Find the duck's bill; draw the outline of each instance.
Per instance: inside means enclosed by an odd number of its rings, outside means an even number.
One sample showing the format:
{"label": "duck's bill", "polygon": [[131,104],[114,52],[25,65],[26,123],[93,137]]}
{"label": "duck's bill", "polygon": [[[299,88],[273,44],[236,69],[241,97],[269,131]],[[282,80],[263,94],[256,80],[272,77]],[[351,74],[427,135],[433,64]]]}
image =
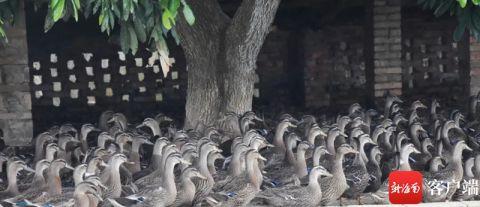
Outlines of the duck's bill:
{"label": "duck's bill", "polygon": [[35,173],[35,170],[28,166],[24,166],[26,167],[22,168],[26,171],[30,172]]}
{"label": "duck's bill", "polygon": [[259,158],[259,159],[263,161],[267,161],[268,160],[264,157],[260,155]]}
{"label": "duck's bill", "polygon": [[72,170],[74,170],[74,169],[71,165],[67,164],[66,166],[65,164],[65,168]]}

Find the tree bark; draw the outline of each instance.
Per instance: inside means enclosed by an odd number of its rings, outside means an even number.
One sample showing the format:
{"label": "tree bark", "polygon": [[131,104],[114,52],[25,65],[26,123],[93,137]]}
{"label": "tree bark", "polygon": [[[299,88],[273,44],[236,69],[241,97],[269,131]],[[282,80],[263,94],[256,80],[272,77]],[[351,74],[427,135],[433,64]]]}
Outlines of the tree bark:
{"label": "tree bark", "polygon": [[181,39],[181,43],[186,55],[188,74],[188,83],[186,108],[185,129],[202,129],[206,126],[214,125],[220,113],[233,112],[240,114],[252,110],[253,87],[257,56],[265,39],[278,7],[280,0],[244,0],[232,19],[228,18],[223,12],[217,0],[188,1],[196,17],[196,23],[190,27],[181,16],[176,28]]}

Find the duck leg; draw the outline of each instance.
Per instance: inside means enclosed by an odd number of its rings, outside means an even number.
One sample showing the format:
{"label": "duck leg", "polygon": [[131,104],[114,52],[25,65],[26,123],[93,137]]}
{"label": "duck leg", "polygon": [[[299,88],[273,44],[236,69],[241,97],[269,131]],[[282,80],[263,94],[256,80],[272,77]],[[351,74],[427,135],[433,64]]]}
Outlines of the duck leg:
{"label": "duck leg", "polygon": [[359,197],[357,197],[358,204],[360,205],[364,205],[361,200],[361,199],[360,195]]}

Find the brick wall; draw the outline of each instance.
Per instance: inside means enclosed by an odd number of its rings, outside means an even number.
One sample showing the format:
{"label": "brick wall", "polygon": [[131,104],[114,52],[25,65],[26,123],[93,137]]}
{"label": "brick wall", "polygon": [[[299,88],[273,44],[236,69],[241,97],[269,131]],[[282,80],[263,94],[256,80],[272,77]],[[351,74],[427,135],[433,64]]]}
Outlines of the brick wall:
{"label": "brick wall", "polygon": [[465,81],[460,78],[462,68],[460,63],[462,58],[462,42],[453,42],[453,33],[457,23],[454,18],[435,18],[431,13],[412,8],[409,12],[405,12],[403,16],[403,22],[402,26],[403,34],[403,74],[404,92],[406,96],[413,97],[423,97],[427,96],[434,97],[440,97],[447,94],[451,97],[454,94],[461,94]]}
{"label": "brick wall", "polygon": [[25,18],[24,11],[18,13],[18,18],[15,23],[15,27],[6,26],[6,31],[8,38],[8,43],[2,42],[0,48],[0,128],[3,133],[3,139],[7,145],[14,146],[23,145],[29,143],[32,137],[32,125],[31,102],[31,96],[29,90],[29,73],[27,65],[28,61],[27,39],[26,35]]}
{"label": "brick wall", "polygon": [[470,48],[469,46],[470,52],[470,91],[470,95],[477,95],[480,91],[480,42],[479,42],[473,38],[470,38]]}
{"label": "brick wall", "polygon": [[382,97],[388,90],[393,94],[400,95],[402,92],[402,72],[401,51],[402,47],[401,38],[401,6],[399,0],[374,0],[373,13],[374,55],[374,91],[375,97]]}
{"label": "brick wall", "polygon": [[333,102],[337,105],[345,105],[357,102],[362,102],[365,94],[365,65],[363,47],[364,30],[362,26],[332,26],[316,31],[308,31],[303,42],[305,46],[305,91],[306,107],[315,108],[331,105]]}

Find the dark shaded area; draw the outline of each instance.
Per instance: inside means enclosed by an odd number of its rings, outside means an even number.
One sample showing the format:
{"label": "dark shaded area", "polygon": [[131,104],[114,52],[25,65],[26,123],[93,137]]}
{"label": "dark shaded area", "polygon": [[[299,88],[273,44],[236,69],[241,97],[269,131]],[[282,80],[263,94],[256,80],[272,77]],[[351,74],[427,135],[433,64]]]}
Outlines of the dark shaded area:
{"label": "dark shaded area", "polygon": [[[26,4],[26,16],[29,57],[29,65],[32,69],[32,61],[40,61],[42,69],[38,70],[31,69],[32,109],[34,128],[34,133],[36,134],[56,124],[69,123],[75,124],[97,122],[100,113],[106,110],[111,110],[124,113],[135,123],[146,117],[151,117],[161,112],[174,117],[179,121],[184,117],[184,111],[186,82],[185,63],[180,47],[170,43],[172,54],[176,59],[176,63],[173,69],[178,72],[178,80],[172,80],[170,72],[167,78],[163,78],[162,72],[153,73],[151,69],[139,67],[135,67],[134,56],[128,54],[125,62],[118,61],[118,53],[121,49],[115,43],[117,36],[115,31],[110,39],[100,31],[97,22],[97,18],[93,17],[87,20],[80,18],[79,22],[59,22],[47,33],[43,33],[44,18],[47,10],[43,8],[35,12],[32,4]],[[145,66],[150,55],[143,47],[135,56],[142,58]],[[120,64],[126,66],[128,72],[125,77],[118,74]],[[42,85],[37,85],[33,83],[33,75],[42,75]],[[79,89],[79,99],[70,98],[70,89]],[[61,82],[62,86],[61,92],[54,92],[52,82]],[[61,104],[58,108],[52,105],[52,97],[61,97]],[[87,96],[95,96],[96,104],[90,107],[87,103]],[[109,68],[101,69],[101,59],[109,59]],[[85,67],[93,67],[95,76],[91,77],[87,76]],[[67,69],[67,60],[74,60],[76,67],[72,70]],[[50,63],[50,53],[55,53],[58,57],[58,63]],[[103,74],[111,74],[111,83],[103,83]],[[106,87],[112,87],[114,96],[110,97],[105,96]],[[83,58],[82,53],[93,53],[92,59],[88,62]],[[155,95],[159,91],[163,96],[163,102],[155,102]],[[95,82],[96,90],[89,90],[87,83],[91,81]],[[52,77],[50,68],[56,68],[58,72],[58,77]],[[76,75],[76,83],[70,82],[68,77],[72,74]],[[122,101],[122,95],[129,94],[130,102]],[[43,91],[43,96],[35,99],[35,91]],[[140,82],[137,77],[140,72],[144,73],[145,79]],[[140,93],[138,87],[146,86],[146,93]],[[179,85],[179,89],[175,89],[172,85]]]}

